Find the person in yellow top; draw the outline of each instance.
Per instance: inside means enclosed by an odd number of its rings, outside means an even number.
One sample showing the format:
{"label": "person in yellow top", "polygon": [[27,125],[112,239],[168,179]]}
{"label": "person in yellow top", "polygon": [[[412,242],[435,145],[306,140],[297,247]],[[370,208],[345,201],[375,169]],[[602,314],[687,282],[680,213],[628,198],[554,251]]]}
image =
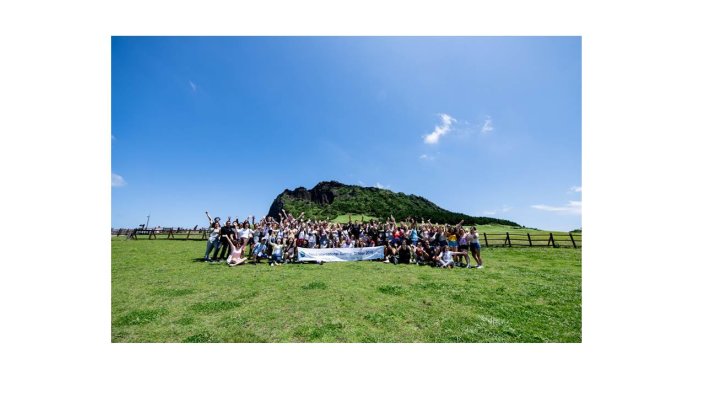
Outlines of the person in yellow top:
{"label": "person in yellow top", "polygon": [[449,249],[453,252],[457,252],[458,250],[458,234],[457,230],[462,227],[463,220],[462,220],[454,227],[448,228],[446,238],[448,242]]}

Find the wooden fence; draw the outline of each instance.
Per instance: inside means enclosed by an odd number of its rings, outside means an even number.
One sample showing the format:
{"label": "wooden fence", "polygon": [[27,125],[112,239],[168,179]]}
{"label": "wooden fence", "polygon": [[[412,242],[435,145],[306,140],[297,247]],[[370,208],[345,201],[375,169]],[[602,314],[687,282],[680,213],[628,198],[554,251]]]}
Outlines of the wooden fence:
{"label": "wooden fence", "polygon": [[571,232],[567,233],[554,233],[550,232],[546,233],[507,233],[482,233],[482,241],[486,247],[552,247],[556,248],[563,247],[582,248],[582,234],[575,234]]}
{"label": "wooden fence", "polygon": [[197,229],[174,228],[148,229],[122,229],[111,229],[111,235],[118,237],[123,236],[128,239],[143,239],[145,238],[150,240],[155,239],[180,240],[206,240],[208,237],[208,230],[203,228]]}
{"label": "wooden fence", "polygon": [[[566,233],[539,232],[537,233],[507,233],[482,233],[481,243],[486,247],[549,247],[558,248],[563,247],[582,248],[582,234]],[[207,229],[162,228],[163,229],[112,229],[111,234],[118,237],[123,236],[126,238],[157,240],[155,239],[178,240],[205,240],[209,237]]]}

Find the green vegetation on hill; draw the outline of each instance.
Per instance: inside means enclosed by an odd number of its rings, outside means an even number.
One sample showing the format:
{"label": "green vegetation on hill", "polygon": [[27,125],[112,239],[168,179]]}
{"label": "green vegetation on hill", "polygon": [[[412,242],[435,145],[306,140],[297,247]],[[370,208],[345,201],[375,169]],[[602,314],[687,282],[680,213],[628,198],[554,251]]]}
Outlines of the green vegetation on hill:
{"label": "green vegetation on hill", "polygon": [[495,218],[471,216],[446,210],[420,196],[397,193],[384,189],[346,185],[332,181],[318,183],[311,191],[301,187],[291,191],[287,189],[276,198],[272,204],[268,215],[278,218],[279,212],[283,209],[296,216],[305,211],[307,218],[318,219],[335,218],[345,214],[368,214],[376,218],[385,219],[392,214],[398,221],[409,217],[426,220],[430,219],[433,223],[445,223],[454,224],[462,220],[467,224],[498,224],[510,226],[520,226],[514,222]]}

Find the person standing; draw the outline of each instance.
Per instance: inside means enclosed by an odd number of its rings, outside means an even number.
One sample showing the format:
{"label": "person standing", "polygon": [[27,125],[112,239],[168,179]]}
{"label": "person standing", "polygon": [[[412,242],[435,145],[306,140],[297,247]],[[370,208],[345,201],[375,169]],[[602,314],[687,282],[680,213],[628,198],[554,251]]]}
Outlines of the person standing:
{"label": "person standing", "polygon": [[211,218],[207,210],[206,212],[209,222],[209,230],[208,228],[209,236],[207,242],[206,253],[205,251],[204,261],[211,262],[210,256],[210,252],[215,248],[215,254],[217,254],[220,242],[220,218],[211,219]]}
{"label": "person standing", "polygon": [[475,226],[472,226],[469,233],[469,244],[471,253],[473,258],[477,264],[476,269],[480,269],[483,268],[483,261],[480,254],[480,249],[481,251],[479,240],[479,234]]}
{"label": "person standing", "polygon": [[234,232],[233,228],[231,224],[230,217],[226,221],[225,226],[221,227],[219,236],[220,242],[220,249],[216,251],[216,252],[213,258],[215,260],[222,261],[230,255],[231,248],[226,237],[234,238]]}

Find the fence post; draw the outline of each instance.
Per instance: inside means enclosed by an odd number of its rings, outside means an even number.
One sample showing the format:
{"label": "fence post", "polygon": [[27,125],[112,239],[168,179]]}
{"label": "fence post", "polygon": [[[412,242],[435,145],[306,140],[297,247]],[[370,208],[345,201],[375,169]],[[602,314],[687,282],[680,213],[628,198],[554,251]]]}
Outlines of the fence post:
{"label": "fence post", "polygon": [[489,246],[489,245],[486,233],[483,232],[483,233],[485,240],[485,244],[488,248]]}
{"label": "fence post", "polygon": [[572,232],[569,232],[569,235],[571,239],[572,243],[575,249],[576,247],[577,249],[577,246],[574,239],[572,235]]}
{"label": "fence post", "polygon": [[532,246],[532,242],[531,240],[530,233],[527,233],[527,235],[530,247]]}
{"label": "fence post", "polygon": [[552,245],[555,249],[555,241],[552,233],[551,231],[549,240],[548,244]]}
{"label": "fence post", "polygon": [[511,248],[511,242],[509,232],[506,232],[506,237],[505,244],[508,244]]}
{"label": "fence post", "polygon": [[190,236],[191,231],[189,228],[186,238],[186,240],[188,240]]}

